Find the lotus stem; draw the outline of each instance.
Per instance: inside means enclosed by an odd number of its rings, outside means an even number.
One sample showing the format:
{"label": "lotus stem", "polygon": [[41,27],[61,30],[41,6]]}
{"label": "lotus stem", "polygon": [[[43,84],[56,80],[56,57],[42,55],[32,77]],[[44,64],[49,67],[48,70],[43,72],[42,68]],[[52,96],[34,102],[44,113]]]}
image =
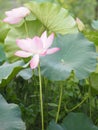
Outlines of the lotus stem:
{"label": "lotus stem", "polygon": [[69,110],[67,108],[68,112],[71,112],[81,106],[89,97],[89,95],[87,95],[81,102]]}
{"label": "lotus stem", "polygon": [[63,85],[60,85],[60,94],[59,101],[58,108],[56,116],[56,124],[58,122],[59,116],[61,105],[62,97],[63,89]]}
{"label": "lotus stem", "polygon": [[43,102],[42,91],[42,87],[41,76],[40,67],[40,63],[38,66],[39,78],[40,91],[40,102],[41,114],[42,127],[42,130],[44,130],[44,119],[43,106]]}
{"label": "lotus stem", "polygon": [[92,116],[92,109],[91,102],[92,98],[91,89],[91,82],[89,77],[89,91],[88,89],[89,97],[89,109],[90,119]]}

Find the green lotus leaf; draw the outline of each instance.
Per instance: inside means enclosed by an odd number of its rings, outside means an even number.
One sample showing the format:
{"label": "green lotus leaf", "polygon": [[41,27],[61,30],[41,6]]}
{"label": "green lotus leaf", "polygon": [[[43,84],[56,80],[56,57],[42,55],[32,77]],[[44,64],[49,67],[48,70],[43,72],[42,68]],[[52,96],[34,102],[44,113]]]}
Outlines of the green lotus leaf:
{"label": "green lotus leaf", "polygon": [[85,114],[81,113],[69,113],[64,119],[62,124],[61,125],[57,124],[53,121],[51,121],[47,129],[48,130],[98,130],[98,127],[93,124],[92,120],[88,118]]}
{"label": "green lotus leaf", "polygon": [[6,60],[6,58],[3,46],[1,44],[0,46],[0,63]]}
{"label": "green lotus leaf", "polygon": [[26,130],[25,125],[26,124],[22,121],[21,116],[20,110],[18,106],[18,105],[10,103],[9,105],[0,93],[0,130]]}
{"label": "green lotus leaf", "polygon": [[15,77],[16,75],[19,71],[23,69],[24,63],[23,61],[18,61],[11,64],[7,63],[6,63],[1,66],[0,67],[0,84],[3,86],[7,84],[13,77],[14,79],[14,75]]}
{"label": "green lotus leaf", "polygon": [[67,10],[63,8],[62,9],[59,5],[47,2],[40,3],[34,2],[30,2],[24,5],[27,6],[32,12],[36,17],[46,28],[48,30],[51,32],[59,33],[61,34],[65,34],[70,33],[77,32],[76,22],[75,21],[72,16],[70,16]]}
{"label": "green lotus leaf", "polygon": [[88,118],[85,114],[81,113],[69,113],[67,117],[65,117],[65,119],[63,121],[62,126],[64,129],[65,130],[66,127],[66,130],[98,130],[98,127],[94,125],[92,121],[90,121],[92,120]]}
{"label": "green lotus leaf", "polygon": [[18,74],[17,76],[19,76],[26,80],[30,79],[33,75],[32,70],[31,68],[28,68],[21,70]]}
{"label": "green lotus leaf", "polygon": [[7,34],[10,29],[9,25],[4,23],[0,20],[0,43],[4,43],[4,40]]}
{"label": "green lotus leaf", "polygon": [[67,130],[65,129],[64,129],[58,124],[53,121],[51,121],[47,129],[48,130]]}
{"label": "green lotus leaf", "polygon": [[41,69],[42,75],[46,77],[51,80],[60,81],[58,80],[63,80],[67,79],[72,71],[74,71],[75,74],[78,79],[80,79],[80,80],[85,78],[88,77],[91,72],[95,71],[96,67],[96,52],[94,44],[86,39],[81,33],[76,33],[78,34],[71,34],[63,36],[59,35],[55,39],[52,47],[60,47],[58,48],[62,49],[54,54],[45,56],[46,57],[41,57]]}
{"label": "green lotus leaf", "polygon": [[98,30],[98,20],[93,20],[92,23],[92,27],[96,30]]}

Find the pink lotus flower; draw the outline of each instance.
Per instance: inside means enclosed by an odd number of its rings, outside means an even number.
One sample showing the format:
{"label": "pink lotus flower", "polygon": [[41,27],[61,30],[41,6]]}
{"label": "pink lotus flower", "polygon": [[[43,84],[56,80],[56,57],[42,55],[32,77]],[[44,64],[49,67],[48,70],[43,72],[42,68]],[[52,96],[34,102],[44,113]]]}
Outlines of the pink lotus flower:
{"label": "pink lotus flower", "polygon": [[60,50],[60,48],[54,47],[56,48],[47,49],[52,45],[54,37],[54,36],[53,32],[48,38],[46,32],[46,30],[41,36],[41,37],[36,36],[32,39],[29,38],[25,39],[18,39],[16,42],[19,48],[20,48],[22,49],[18,51],[14,54],[17,56],[25,58],[28,57],[33,56],[33,57],[30,61],[30,65],[31,69],[33,69],[37,67],[39,63],[39,58],[40,56],[44,56],[48,54],[52,54]]}
{"label": "pink lotus flower", "polygon": [[18,23],[25,17],[30,13],[29,9],[25,7],[20,7],[18,8],[13,9],[10,11],[6,11],[5,13],[7,17],[3,20],[5,22],[11,24],[17,24]]}

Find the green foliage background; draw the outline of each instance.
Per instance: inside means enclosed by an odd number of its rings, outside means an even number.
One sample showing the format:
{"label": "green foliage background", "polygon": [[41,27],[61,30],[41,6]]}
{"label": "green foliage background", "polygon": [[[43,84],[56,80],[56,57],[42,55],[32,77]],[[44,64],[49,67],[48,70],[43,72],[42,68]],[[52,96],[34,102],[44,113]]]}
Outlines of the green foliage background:
{"label": "green foliage background", "polygon": [[5,10],[9,10],[10,9],[18,6],[23,4],[24,3],[31,1],[45,2],[47,1],[54,2],[59,4],[63,7],[69,10],[71,14],[75,17],[79,17],[81,20],[87,24],[88,23],[92,23],[90,22],[94,19],[97,19],[98,17],[98,9],[97,11],[98,1],[96,0],[0,0],[0,18],[2,18]]}

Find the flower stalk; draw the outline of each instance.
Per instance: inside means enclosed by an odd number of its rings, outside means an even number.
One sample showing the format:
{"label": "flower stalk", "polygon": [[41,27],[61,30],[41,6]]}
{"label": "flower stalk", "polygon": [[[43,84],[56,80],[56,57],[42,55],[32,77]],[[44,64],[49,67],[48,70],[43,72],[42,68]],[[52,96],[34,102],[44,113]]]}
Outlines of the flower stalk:
{"label": "flower stalk", "polygon": [[60,110],[61,108],[62,97],[63,89],[63,85],[60,85],[60,94],[59,101],[58,108],[56,116],[56,124],[58,122]]}
{"label": "flower stalk", "polygon": [[44,130],[44,113],[43,110],[44,112],[43,107],[43,103],[42,90],[42,85],[41,76],[40,67],[40,63],[38,66],[39,78],[40,91],[40,102],[41,114],[42,127],[42,130]]}

